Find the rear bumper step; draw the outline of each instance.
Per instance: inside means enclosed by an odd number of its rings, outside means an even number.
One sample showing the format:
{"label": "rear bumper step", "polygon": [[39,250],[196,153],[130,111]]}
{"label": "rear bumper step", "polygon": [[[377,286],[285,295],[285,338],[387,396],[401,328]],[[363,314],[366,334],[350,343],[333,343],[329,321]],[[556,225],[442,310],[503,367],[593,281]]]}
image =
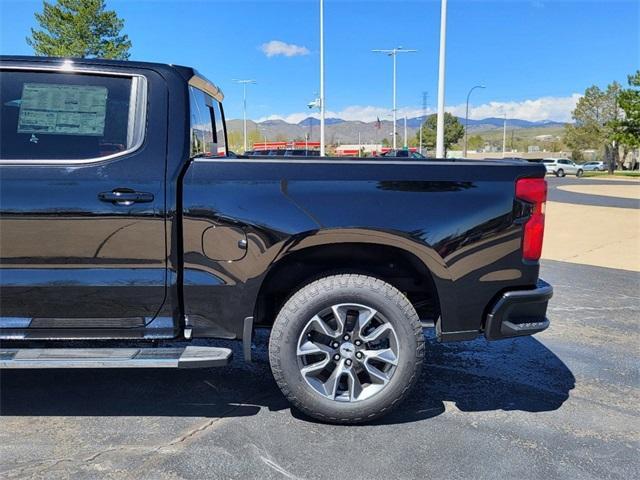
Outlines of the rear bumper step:
{"label": "rear bumper step", "polygon": [[485,334],[487,340],[494,340],[534,334],[547,329],[550,323],[546,315],[547,305],[553,294],[553,287],[542,280],[538,280],[536,287],[528,290],[509,291],[502,294],[487,316]]}
{"label": "rear bumper step", "polygon": [[232,351],[227,348],[191,346],[174,348],[78,348],[0,349],[0,368],[7,369],[77,368],[207,368],[224,366],[228,364],[232,356]]}

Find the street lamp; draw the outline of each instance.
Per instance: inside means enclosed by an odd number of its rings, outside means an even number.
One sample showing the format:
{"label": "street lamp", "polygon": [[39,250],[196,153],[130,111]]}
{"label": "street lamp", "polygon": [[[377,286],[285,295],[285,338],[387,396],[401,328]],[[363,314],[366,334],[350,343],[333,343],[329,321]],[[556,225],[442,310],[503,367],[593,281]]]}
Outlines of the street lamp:
{"label": "street lamp", "polygon": [[397,54],[402,53],[412,53],[418,51],[414,49],[405,49],[401,47],[390,49],[375,49],[371,52],[379,53],[383,53],[393,58],[393,147],[394,151],[397,148],[396,139],[397,132],[396,119],[397,110],[396,105],[396,88],[397,66]]}
{"label": "street lamp", "polygon": [[468,128],[469,106],[469,102],[470,96],[473,90],[478,88],[485,89],[485,85],[476,85],[469,90],[466,100],[466,112],[465,121],[464,144],[464,148],[463,157],[466,158],[467,156],[467,142],[468,138],[467,134]]}
{"label": "street lamp", "polygon": [[404,119],[404,147],[403,147],[406,151],[408,148],[407,129],[407,117],[405,114]]}
{"label": "street lamp", "polygon": [[447,2],[447,0],[441,0],[441,14],[440,35],[439,58],[438,89],[437,114],[436,150],[436,158],[444,158],[445,154],[444,141],[444,135],[445,79],[446,45]]}
{"label": "street lamp", "polygon": [[505,111],[504,116],[503,136],[502,156],[503,158],[505,157],[506,149],[506,138],[507,118],[507,114]]}
{"label": "street lamp", "polygon": [[325,157],[325,100],[324,77],[324,0],[320,0],[320,91],[319,95],[320,109],[320,156]]}
{"label": "street lamp", "polygon": [[267,142],[266,127],[259,127],[259,130],[262,134],[264,142],[263,146],[263,150],[266,150],[267,148]]}
{"label": "street lamp", "polygon": [[245,153],[247,150],[247,128],[246,107],[246,89],[247,85],[252,84],[256,84],[257,82],[251,79],[234,79],[235,82],[243,85],[243,132],[244,136],[243,143]]}

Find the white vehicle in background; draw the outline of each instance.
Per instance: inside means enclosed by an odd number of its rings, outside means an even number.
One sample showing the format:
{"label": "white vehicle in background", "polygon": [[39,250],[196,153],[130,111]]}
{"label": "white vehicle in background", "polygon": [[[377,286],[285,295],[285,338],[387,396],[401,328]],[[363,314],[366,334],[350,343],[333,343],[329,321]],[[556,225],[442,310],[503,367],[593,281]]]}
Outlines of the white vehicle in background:
{"label": "white vehicle in background", "polygon": [[546,168],[547,174],[553,174],[559,177],[563,177],[567,174],[574,174],[578,177],[582,177],[584,170],[582,166],[577,164],[571,160],[563,158],[558,159],[552,158],[542,159]]}
{"label": "white vehicle in background", "polygon": [[605,171],[606,168],[603,161],[593,161],[592,162],[588,162],[580,166],[582,167],[584,171]]}

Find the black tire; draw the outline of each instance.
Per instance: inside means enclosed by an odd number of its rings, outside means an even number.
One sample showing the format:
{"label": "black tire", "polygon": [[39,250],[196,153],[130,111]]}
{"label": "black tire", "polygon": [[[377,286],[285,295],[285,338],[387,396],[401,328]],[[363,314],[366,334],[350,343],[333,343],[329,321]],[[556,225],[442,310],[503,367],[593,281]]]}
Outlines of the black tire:
{"label": "black tire", "polygon": [[584,170],[580,169],[576,172],[576,176],[578,177],[582,177],[584,172],[582,171]]}
{"label": "black tire", "polygon": [[[422,328],[416,312],[409,300],[397,289],[377,278],[355,274],[344,274],[324,277],[305,286],[292,295],[279,312],[272,330],[269,345],[269,359],[274,378],[285,397],[302,412],[323,422],[349,424],[366,422],[387,414],[404,400],[418,379],[423,362],[425,346]],[[299,338],[310,319],[319,312],[331,306],[342,303],[355,303],[369,306],[382,314],[395,330],[399,347],[398,363],[392,376],[384,388],[371,396],[360,401],[342,402],[327,398],[312,389],[300,371],[296,354]]]}
{"label": "black tire", "polygon": [[564,177],[565,175],[565,173],[563,169],[558,169],[556,173],[556,176],[560,177]]}

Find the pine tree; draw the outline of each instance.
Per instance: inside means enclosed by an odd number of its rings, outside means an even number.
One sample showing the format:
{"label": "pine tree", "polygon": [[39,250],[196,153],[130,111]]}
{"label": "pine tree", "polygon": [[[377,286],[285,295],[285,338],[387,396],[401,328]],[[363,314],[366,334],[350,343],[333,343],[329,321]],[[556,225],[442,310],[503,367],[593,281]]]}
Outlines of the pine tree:
{"label": "pine tree", "polygon": [[124,60],[128,59],[131,42],[126,34],[120,33],[124,25],[124,20],[118,17],[115,11],[105,9],[105,0],[58,0],[54,3],[44,0],[42,13],[35,13],[35,17],[41,29],[31,28],[31,36],[27,38],[27,43],[32,46],[36,55],[60,57],[69,57],[119,59]]}

